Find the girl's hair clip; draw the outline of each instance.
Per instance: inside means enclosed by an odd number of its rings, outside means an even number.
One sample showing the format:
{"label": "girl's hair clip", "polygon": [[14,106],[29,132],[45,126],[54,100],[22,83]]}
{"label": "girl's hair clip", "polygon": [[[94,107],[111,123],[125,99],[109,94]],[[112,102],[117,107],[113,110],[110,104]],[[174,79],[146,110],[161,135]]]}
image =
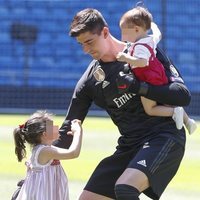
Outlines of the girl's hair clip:
{"label": "girl's hair clip", "polygon": [[18,126],[20,127],[18,128],[22,129],[26,126],[23,124]]}

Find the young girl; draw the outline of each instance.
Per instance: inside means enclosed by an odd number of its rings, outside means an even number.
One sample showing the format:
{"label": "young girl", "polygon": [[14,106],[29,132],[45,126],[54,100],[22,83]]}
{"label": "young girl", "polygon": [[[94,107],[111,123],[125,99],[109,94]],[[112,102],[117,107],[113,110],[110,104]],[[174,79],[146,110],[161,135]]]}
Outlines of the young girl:
{"label": "young girl", "polygon": [[61,165],[59,160],[70,159],[78,157],[80,152],[82,140],[82,131],[81,122],[78,120],[73,120],[71,124],[71,132],[67,133],[73,135],[73,141],[69,149],[63,149],[52,146],[52,142],[58,138],[58,126],[53,125],[52,116],[51,114],[44,111],[38,111],[32,115],[25,124],[21,125],[14,130],[15,152],[20,163],[26,155],[26,149],[25,142],[29,143],[32,147],[32,153],[30,159],[30,161],[26,163],[27,167],[27,174],[24,182],[20,191],[18,195],[17,200],[69,200],[68,186],[68,182],[67,177]]}
{"label": "young girl", "polygon": [[[140,80],[150,83],[154,85],[158,85],[167,84],[168,80],[165,74],[165,70],[163,66],[160,61],[156,57],[156,48],[158,43],[161,39],[161,33],[156,24],[152,22],[152,16],[147,9],[139,6],[133,9],[126,12],[122,17],[120,21],[120,26],[122,34],[122,40],[132,42],[133,45],[129,54],[123,52],[119,52],[117,56],[118,61],[126,62],[130,65],[133,72],[136,77]],[[194,120],[190,119],[182,107],[175,107],[159,105],[154,101],[141,96],[141,100],[145,111],[148,115],[155,116],[172,116],[176,124],[177,129],[181,129],[184,122],[187,129],[190,134],[194,132],[197,126]],[[148,35],[148,30],[152,28],[153,35]]]}

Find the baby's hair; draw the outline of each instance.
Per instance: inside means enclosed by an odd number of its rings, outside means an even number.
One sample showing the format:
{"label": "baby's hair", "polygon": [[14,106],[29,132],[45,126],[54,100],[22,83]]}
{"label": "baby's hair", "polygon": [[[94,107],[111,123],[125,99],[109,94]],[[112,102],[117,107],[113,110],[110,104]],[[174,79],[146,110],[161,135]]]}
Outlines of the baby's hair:
{"label": "baby's hair", "polygon": [[46,122],[48,121],[52,121],[52,114],[47,112],[48,111],[36,111],[36,112],[32,114],[25,124],[18,126],[20,127],[15,128],[13,133],[14,137],[15,145],[15,153],[17,156],[19,162],[21,162],[23,158],[27,157],[26,156],[26,149],[25,143],[28,142],[32,147],[41,143],[41,138],[42,134],[46,131]]}
{"label": "baby's hair", "polygon": [[142,6],[141,5],[137,3],[136,7],[130,10],[125,13],[124,14],[121,18],[120,23],[121,21],[121,27],[129,28],[133,28],[134,26],[138,26],[142,27],[146,30],[149,30],[151,27],[151,23],[153,19],[152,15],[151,14],[146,7]]}

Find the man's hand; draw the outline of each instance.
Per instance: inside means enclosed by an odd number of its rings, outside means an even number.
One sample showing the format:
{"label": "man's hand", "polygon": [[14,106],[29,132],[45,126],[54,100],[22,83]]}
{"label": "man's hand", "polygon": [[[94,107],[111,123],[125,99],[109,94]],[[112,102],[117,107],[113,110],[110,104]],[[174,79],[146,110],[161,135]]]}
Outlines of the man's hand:
{"label": "man's hand", "polygon": [[117,85],[119,93],[121,94],[125,93],[129,93],[131,92],[132,94],[132,91],[129,90],[131,86],[131,89],[133,84],[134,86],[137,81],[138,84],[136,84],[136,87],[133,93],[137,91],[139,89],[137,89],[139,85],[139,82],[136,80],[135,76],[131,73],[127,73],[127,74],[122,71],[120,71],[118,76],[116,80]]}
{"label": "man's hand", "polygon": [[143,96],[145,96],[147,94],[148,90],[148,84],[141,82],[137,80],[133,73],[129,72],[130,73],[125,73],[122,71],[120,71],[118,76],[116,80],[116,82],[119,94],[128,93],[132,93],[137,94]]}

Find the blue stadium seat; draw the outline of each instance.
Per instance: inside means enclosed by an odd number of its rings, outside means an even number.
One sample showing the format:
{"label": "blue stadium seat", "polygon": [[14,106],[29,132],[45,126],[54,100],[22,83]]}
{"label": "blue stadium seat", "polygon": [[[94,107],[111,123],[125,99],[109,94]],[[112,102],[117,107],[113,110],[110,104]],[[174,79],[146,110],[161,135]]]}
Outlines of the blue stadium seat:
{"label": "blue stadium seat", "polygon": [[28,16],[30,14],[29,10],[28,10],[24,7],[15,7],[12,11],[14,16],[17,17],[27,18],[25,17]]}
{"label": "blue stadium seat", "polygon": [[7,68],[8,66],[12,66],[14,63],[11,56],[4,56],[0,55],[0,65],[2,69],[2,66]]}
{"label": "blue stadium seat", "polygon": [[11,42],[11,38],[9,32],[4,32],[0,31],[0,43],[3,44],[1,43],[6,44],[10,44]]}
{"label": "blue stadium seat", "polygon": [[42,32],[38,34],[37,43],[41,45],[46,44],[50,44],[52,42],[52,38],[53,39],[51,34],[47,32],[43,33]]}
{"label": "blue stadium seat", "polygon": [[[4,32],[9,33],[11,24],[12,23],[8,20],[2,20],[1,16],[0,15],[1,23],[1,31]],[[1,12],[1,11],[0,10],[0,12]]]}
{"label": "blue stadium seat", "polygon": [[196,57],[194,53],[192,52],[180,52],[179,55],[179,61],[182,62],[189,64],[194,64],[196,61]]}
{"label": "blue stadium seat", "polygon": [[[134,7],[136,2],[128,1],[107,1],[103,3],[100,1],[84,1],[84,4],[79,1],[24,1],[2,0],[0,10],[1,27],[0,38],[0,48],[3,50],[0,56],[0,70],[5,69],[10,69],[18,73],[22,71],[25,60],[23,56],[26,48],[22,42],[10,39],[10,27],[13,22],[17,21],[37,26],[38,30],[38,37],[35,43],[29,46],[30,53],[29,58],[30,72],[33,74],[46,74],[50,77],[44,79],[31,77],[30,84],[42,86],[49,84],[53,86],[53,84],[57,87],[62,86],[66,82],[74,86],[78,78],[88,65],[92,58],[84,54],[81,47],[77,44],[75,39],[68,36],[69,27],[72,19],[75,13],[80,10],[87,7],[94,7],[100,10],[103,14],[108,22],[112,34],[120,39],[120,31],[118,26],[118,22],[121,16],[125,11]],[[181,3],[178,1],[167,1],[166,31],[163,42],[175,62],[187,77],[199,75],[199,71],[197,65],[196,56],[199,51],[199,26],[200,28],[199,11],[200,1],[195,1],[195,4],[189,3]],[[163,12],[162,1],[155,3],[155,0],[150,0],[145,2],[146,7],[152,12],[154,19],[161,29],[163,28]],[[58,74],[64,75],[68,74],[67,78],[55,78],[55,84],[51,80],[54,74],[58,77]],[[49,74],[46,69],[50,70]],[[12,81],[17,79],[12,78]],[[9,80],[11,80],[9,75]]]}
{"label": "blue stadium seat", "polygon": [[5,43],[1,44],[0,42],[0,49],[1,51],[0,56],[4,56],[11,57],[13,54],[13,46],[12,45],[8,43],[8,44]]}
{"label": "blue stadium seat", "polygon": [[10,12],[11,10],[6,6],[0,6],[0,17],[1,21],[5,20],[9,20],[11,15],[10,16]]}
{"label": "blue stadium seat", "polygon": [[[184,31],[187,36],[187,38],[191,39],[189,40],[193,40],[197,39],[198,41],[196,42],[198,42],[200,37],[199,34],[199,30],[200,29],[196,28],[196,26],[192,24],[192,26],[188,26],[186,30],[185,28],[185,31]],[[200,22],[199,25],[200,27]]]}
{"label": "blue stadium seat", "polygon": [[181,36],[183,33],[183,27],[175,25],[173,25],[170,23],[166,25],[168,25],[166,28],[167,33],[166,33],[168,37],[173,38],[181,37]]}
{"label": "blue stadium seat", "polygon": [[42,45],[41,43],[39,46],[39,44],[35,46],[35,56],[38,57],[46,56],[47,57],[53,57],[54,55],[54,51],[50,44],[45,43],[45,44]]}
{"label": "blue stadium seat", "polygon": [[30,11],[29,9],[31,16],[32,14],[35,18],[42,19],[40,18],[47,19],[48,18],[50,13],[48,13],[48,9],[46,9],[46,6],[42,7],[43,6],[38,6],[34,7],[35,6],[31,7]]}

